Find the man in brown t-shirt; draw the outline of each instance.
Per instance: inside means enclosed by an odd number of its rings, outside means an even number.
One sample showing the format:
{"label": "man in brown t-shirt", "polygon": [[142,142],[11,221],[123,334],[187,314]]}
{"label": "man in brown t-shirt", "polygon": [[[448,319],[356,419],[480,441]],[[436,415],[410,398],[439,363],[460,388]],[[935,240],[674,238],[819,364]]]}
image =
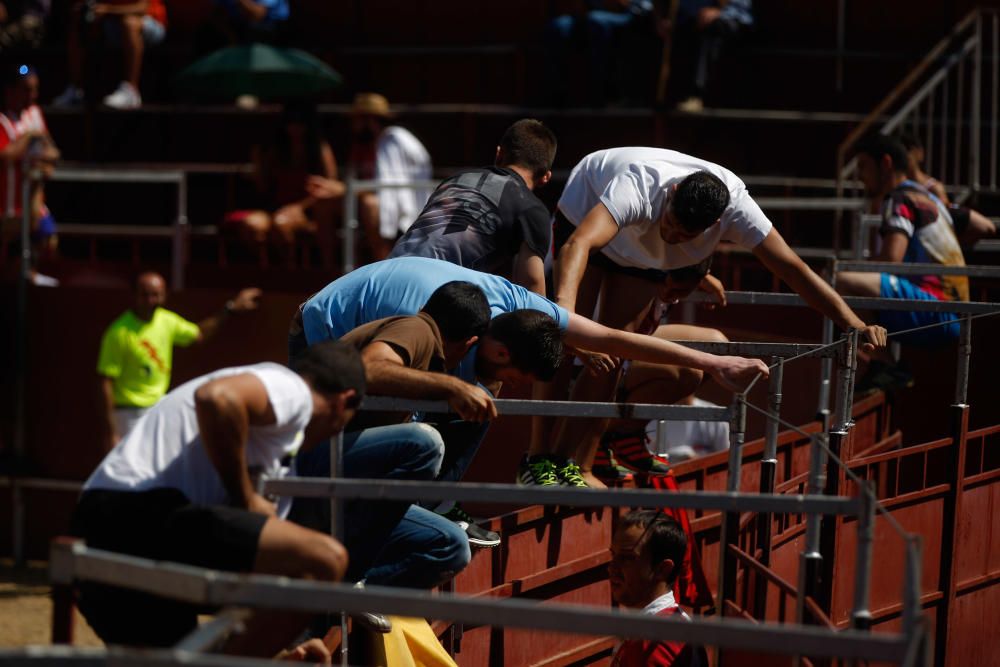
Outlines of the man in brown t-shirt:
{"label": "man in brown t-shirt", "polygon": [[[481,289],[469,283],[452,282],[435,291],[419,315],[384,318],[361,326],[341,338],[359,348],[364,363],[369,394],[446,400],[466,422],[484,422],[497,414],[488,391],[447,374],[481,339],[497,371],[491,375],[506,377],[511,357],[504,344],[489,340],[490,309]],[[469,539],[478,539],[481,546],[496,546],[500,537],[471,524],[463,526],[422,507],[400,503],[356,501],[346,504],[346,542],[351,558],[348,579],[364,579],[373,584],[431,588],[462,570],[471,558]],[[445,439],[437,428],[419,422],[401,423],[402,415],[368,414],[347,426],[344,438],[344,473],[346,477],[426,480],[438,477],[445,454]],[[319,448],[296,460],[298,475],[327,476],[329,469],[329,448]],[[296,501],[292,517],[308,525],[328,523],[327,502]]]}

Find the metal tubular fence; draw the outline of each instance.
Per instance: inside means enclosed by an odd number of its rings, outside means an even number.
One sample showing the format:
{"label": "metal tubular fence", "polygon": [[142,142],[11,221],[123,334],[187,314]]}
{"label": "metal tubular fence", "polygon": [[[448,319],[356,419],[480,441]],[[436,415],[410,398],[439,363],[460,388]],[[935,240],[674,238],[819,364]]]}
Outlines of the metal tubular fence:
{"label": "metal tubular fence", "polygon": [[[831,439],[850,430],[853,378],[857,356],[857,332],[829,345],[757,343],[684,343],[703,350],[771,357],[777,367],[769,391],[769,411],[746,404],[746,394],[738,394],[732,407],[706,408],[667,405],[508,400],[496,401],[499,414],[570,416],[585,418],[692,419],[731,421],[731,442],[727,491],[718,493],[526,488],[510,485],[345,479],[265,480],[261,491],[282,495],[331,498],[336,517],[344,499],[458,500],[515,504],[633,507],[637,506],[715,509],[724,513],[719,564],[719,599],[723,607],[735,577],[735,559],[726,547],[735,539],[741,512],[805,514],[808,518],[806,547],[802,555],[796,617],[802,622],[806,600],[822,585],[823,553],[834,553],[824,542],[819,514],[859,516],[853,626],[863,629],[870,614],[871,533],[876,509],[885,513],[868,486],[861,484],[862,495],[854,499],[831,495],[827,459],[842,466]],[[853,630],[835,633],[817,628],[747,624],[729,619],[675,624],[627,612],[543,608],[520,601],[475,600],[371,588],[361,591],[343,585],[306,583],[279,578],[215,572],[98,552],[79,545],[57,545],[52,555],[53,582],[64,586],[79,578],[123,585],[199,603],[265,606],[311,610],[378,611],[548,630],[665,639],[677,638],[726,647],[804,655],[851,657],[900,661],[924,659],[927,647],[919,612],[919,546],[904,532],[908,546],[903,635],[870,635]],[[808,494],[795,496],[773,495],[773,476],[766,475],[766,465],[774,459],[773,452],[762,461],[761,493],[739,493],[746,407],[765,412],[769,420],[767,440],[772,450],[779,424],[788,425],[779,418],[782,370],[787,361],[807,357],[836,358],[839,371],[836,407],[829,434],[813,434]],[[886,299],[853,300],[866,305],[963,314],[959,373],[956,379],[956,402],[966,401],[972,317],[1000,312],[1000,304],[908,302]],[[448,412],[446,403],[370,396],[363,402],[363,409]],[[730,292],[728,302],[802,307],[806,304],[793,295]],[[339,450],[331,465],[339,468]],[[191,636],[186,646],[199,645]]]}
{"label": "metal tubular fence", "polygon": [[[925,162],[940,182],[955,190],[959,202],[980,191],[998,192],[997,172],[1000,161],[997,133],[1000,111],[998,102],[1000,45],[1000,12],[991,8],[978,8],[967,14],[846,138],[837,149],[837,197],[843,197],[855,166],[851,154],[858,143],[887,114],[892,114],[878,130],[884,135],[901,129],[924,138]],[[840,223],[835,226],[835,249],[841,249]],[[983,123],[989,127],[989,142],[983,142]],[[984,59],[988,56],[990,67],[984,67]]]}

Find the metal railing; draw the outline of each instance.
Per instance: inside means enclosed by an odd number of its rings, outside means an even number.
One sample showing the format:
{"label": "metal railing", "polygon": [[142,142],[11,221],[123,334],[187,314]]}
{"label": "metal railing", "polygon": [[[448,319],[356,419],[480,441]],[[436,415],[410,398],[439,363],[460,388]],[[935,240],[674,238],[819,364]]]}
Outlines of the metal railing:
{"label": "metal railing", "polygon": [[[979,8],[968,13],[838,146],[836,159],[837,197],[844,195],[846,182],[853,174],[855,163],[851,155],[858,142],[889,114],[879,131],[885,135],[904,129],[923,140],[926,169],[956,192],[959,201],[981,190],[998,192],[998,167],[1000,163],[1000,145],[998,141],[1000,70],[1000,13],[995,9]],[[835,227],[835,249],[841,248],[840,224]],[[988,140],[984,141],[983,124],[988,130]]]}

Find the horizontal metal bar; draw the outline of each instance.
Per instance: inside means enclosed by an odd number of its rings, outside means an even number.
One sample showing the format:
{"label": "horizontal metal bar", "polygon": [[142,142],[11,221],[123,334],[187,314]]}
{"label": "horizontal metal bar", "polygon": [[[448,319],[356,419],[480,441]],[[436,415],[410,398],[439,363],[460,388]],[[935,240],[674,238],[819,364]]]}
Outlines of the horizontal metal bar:
{"label": "horizontal metal bar", "polygon": [[234,632],[240,632],[245,628],[244,624],[251,614],[250,609],[231,607],[222,610],[211,620],[201,624],[173,647],[175,650],[199,653],[211,650]]}
{"label": "horizontal metal bar", "polygon": [[403,189],[435,189],[442,182],[439,180],[415,180],[403,182],[373,180],[369,179],[356,180],[354,179],[347,179],[346,183],[355,191],[362,190]]}
{"label": "horizontal metal bar", "polygon": [[548,487],[507,484],[369,479],[355,479],[301,478],[287,477],[280,479],[269,479],[264,482],[263,492],[269,495],[328,498],[383,500],[439,501],[446,498],[460,502],[476,502],[512,505],[554,505],[574,507],[638,507],[699,509],[741,512],[802,513],[816,513],[836,515],[854,515],[861,509],[858,498],[817,495],[790,495],[697,491],[679,491],[668,493],[656,490],[624,489],[579,489],[558,486]]}
{"label": "horizontal metal bar", "polygon": [[962,276],[992,278],[1000,278],[1000,266],[948,266],[932,263],[907,263],[864,261],[843,261],[838,264],[838,271],[848,271],[872,273],[889,273],[897,275],[919,275]]}
{"label": "horizontal metal bar", "polygon": [[[56,491],[79,492],[82,488],[83,482],[72,480],[52,479],[29,477],[18,477],[17,484],[24,489],[35,489]],[[9,476],[0,476],[0,487],[8,487],[12,485],[15,477]]]}
{"label": "horizontal metal bar", "polygon": [[185,172],[178,170],[123,169],[93,168],[66,168],[58,167],[46,180],[58,182],[116,182],[181,184],[185,177]]}
{"label": "horizontal metal bar", "polygon": [[704,352],[719,355],[735,355],[749,357],[775,357],[786,358],[803,356],[808,357],[827,357],[832,358],[838,355],[837,347],[831,347],[820,344],[780,343],[754,342],[724,342],[689,341],[672,339],[676,343]]}
{"label": "horizontal metal bar", "polygon": [[66,646],[33,646],[19,649],[0,650],[0,667],[58,667],[69,665],[76,667],[275,667],[275,661],[228,655],[206,654],[177,650],[130,649],[118,647],[97,648]]}
{"label": "horizontal metal bar", "polygon": [[73,578],[127,587],[196,604],[239,606],[319,612],[338,610],[350,613],[371,612],[445,620],[457,620],[480,625],[528,628],[545,631],[675,641],[778,653],[894,661],[902,657],[907,643],[901,635],[850,631],[834,632],[819,628],[747,622],[728,618],[710,620],[652,616],[638,611],[539,603],[533,600],[488,598],[428,593],[405,589],[369,586],[361,590],[346,584],[323,583],[265,575],[241,575],[148,560],[89,549],[77,543],[73,547]]}
{"label": "horizontal metal bar", "polygon": [[[113,237],[172,238],[177,234],[173,224],[156,226],[148,225],[123,225],[64,222],[60,221],[58,229],[59,235],[65,237],[72,236],[95,237],[93,236]],[[194,236],[217,236],[219,231],[218,227],[214,225],[187,226],[185,233]]]}
{"label": "horizontal metal bar", "polygon": [[[850,307],[857,309],[903,311],[926,312],[941,312],[974,315],[1000,312],[1000,303],[943,301],[880,298],[870,297],[842,297]],[[726,292],[727,303],[731,305],[760,305],[802,307],[808,307],[805,301],[796,294],[761,292],[737,292]],[[687,297],[687,301],[713,303],[713,298],[703,293],[695,292]]]}
{"label": "horizontal metal bar", "polygon": [[[798,246],[791,249],[801,258],[806,259],[832,259],[837,257],[837,253],[833,249],[822,247],[802,247]],[[734,254],[740,254],[751,255],[753,251],[744,247],[733,244],[729,244],[720,246],[719,251]],[[841,255],[847,257],[847,251],[843,251]]]}
{"label": "horizontal metal bar", "polygon": [[868,201],[858,198],[845,198],[797,197],[755,197],[754,200],[763,210],[860,210],[866,208]]}
{"label": "horizontal metal bar", "polygon": [[[623,403],[606,403],[509,399],[498,399],[494,401],[499,415],[556,416],[594,418],[662,420],[729,421],[731,414],[730,407],[704,407]],[[362,410],[444,413],[453,412],[447,401],[436,401],[378,396],[366,396],[361,406]]]}

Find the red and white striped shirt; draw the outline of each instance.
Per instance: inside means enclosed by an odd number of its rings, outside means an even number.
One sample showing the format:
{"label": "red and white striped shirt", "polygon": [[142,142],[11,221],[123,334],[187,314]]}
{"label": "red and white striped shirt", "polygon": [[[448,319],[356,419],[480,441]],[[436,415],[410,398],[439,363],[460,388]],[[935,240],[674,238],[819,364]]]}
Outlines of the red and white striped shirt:
{"label": "red and white striped shirt", "polygon": [[[0,150],[5,148],[26,132],[34,131],[47,134],[47,127],[41,110],[38,105],[31,105],[25,109],[18,115],[8,111],[0,114]],[[0,177],[0,210],[5,217],[11,217],[21,214],[22,159],[5,160],[3,173]]]}

